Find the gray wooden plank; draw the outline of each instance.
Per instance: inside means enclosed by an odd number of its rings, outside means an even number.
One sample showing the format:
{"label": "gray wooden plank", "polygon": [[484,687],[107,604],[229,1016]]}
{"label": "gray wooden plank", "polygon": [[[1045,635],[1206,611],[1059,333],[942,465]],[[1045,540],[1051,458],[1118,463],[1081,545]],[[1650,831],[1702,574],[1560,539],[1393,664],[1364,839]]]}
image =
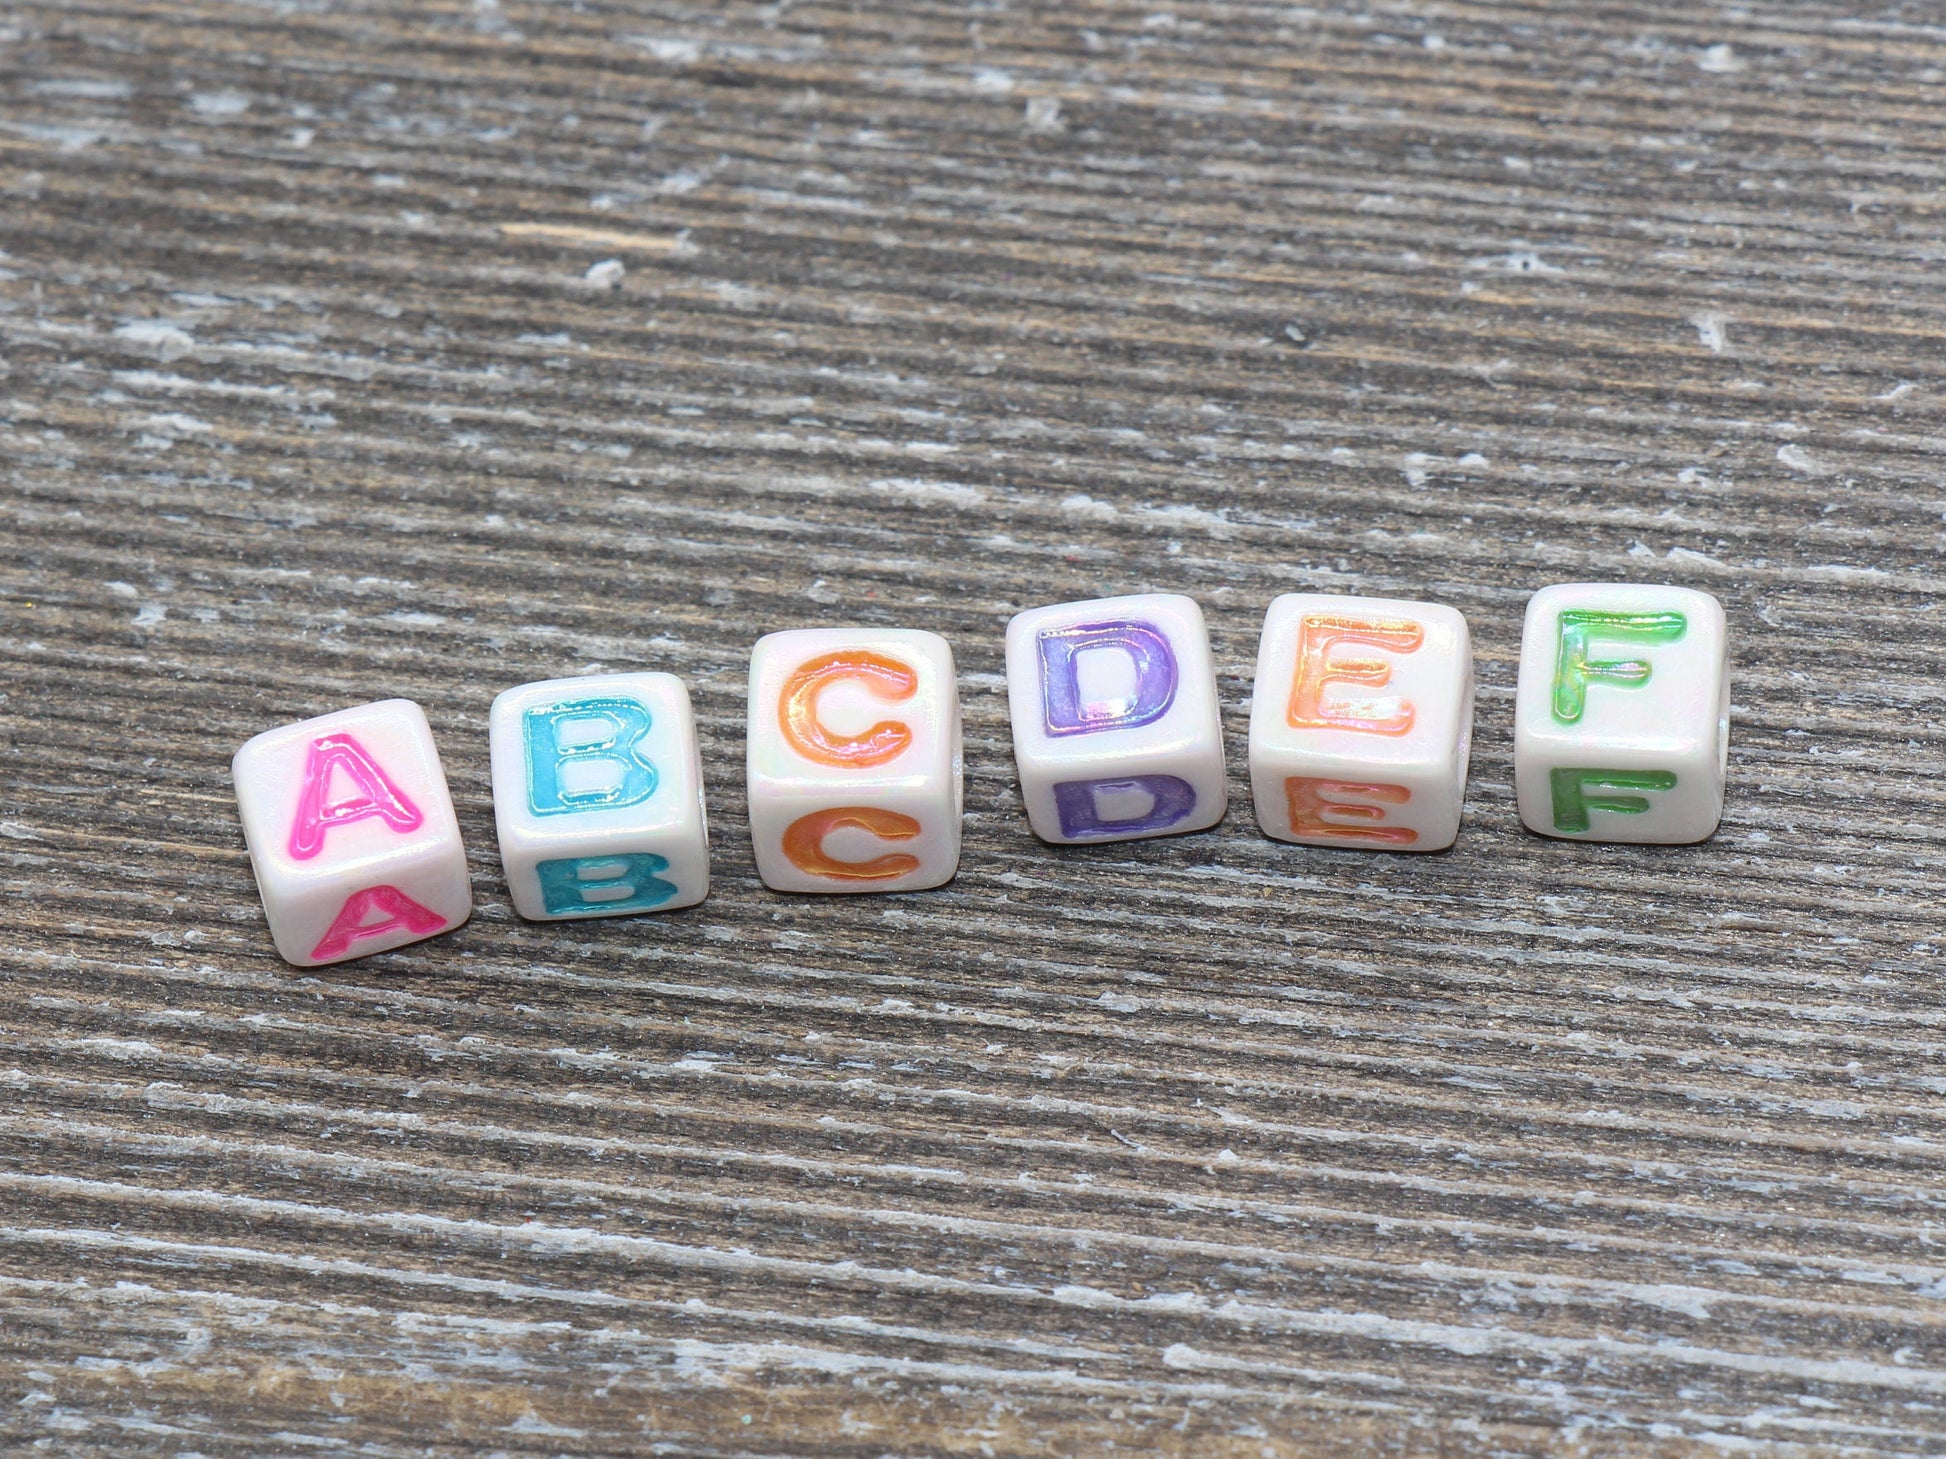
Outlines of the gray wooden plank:
{"label": "gray wooden plank", "polygon": [[[1946,1448],[1937,925],[1941,838],[1939,99],[1946,35],[1922,7],[1435,4],[724,5],[27,2],[0,13],[0,855],[4,1123],[0,1125],[0,1435],[57,1453],[1081,1454],[1936,1452]],[[771,628],[857,620],[942,631],[963,664],[969,804],[962,875],[936,894],[826,901],[765,892],[742,834],[742,679],[749,644]],[[1453,851],[1425,859],[1275,846],[1250,823],[1242,741],[1258,621],[1271,596],[1295,588],[1433,597],[1469,614],[1482,684],[1467,825]],[[1722,597],[1734,632],[1736,708],[1724,829],[1697,848],[1564,846],[1520,831],[1509,787],[1519,609],[1536,586],[1581,577],[1684,582]],[[366,962],[300,975],[271,954],[229,796],[230,750],[269,724],[395,693],[427,705],[460,809],[480,910],[461,933]],[[693,912],[535,927],[512,917],[493,850],[484,715],[499,687],[597,667],[670,669],[691,682],[705,736],[718,889]],[[1076,851],[1034,842],[1012,784],[999,635],[1021,606],[1149,588],[1192,593],[1211,616],[1235,804],[1210,835]]]}

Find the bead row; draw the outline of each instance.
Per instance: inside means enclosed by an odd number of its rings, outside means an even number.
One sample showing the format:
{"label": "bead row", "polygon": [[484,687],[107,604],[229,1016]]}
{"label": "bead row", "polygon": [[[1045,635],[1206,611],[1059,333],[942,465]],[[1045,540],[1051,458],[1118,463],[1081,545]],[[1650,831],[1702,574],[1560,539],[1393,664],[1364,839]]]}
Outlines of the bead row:
{"label": "bead row", "polygon": [[[901,892],[940,886],[958,870],[963,796],[961,719],[953,652],[943,637],[916,629],[817,629],[770,633],[751,652],[747,740],[748,823],[761,879],[779,892]],[[1469,629],[1461,613],[1443,604],[1294,593],[1269,605],[1259,646],[1247,755],[1256,818],[1268,837],[1296,843],[1407,852],[1444,850],[1459,834],[1471,741],[1474,679]],[[1709,594],[1667,586],[1563,583],[1537,592],[1526,611],[1515,711],[1515,786],[1523,824],[1548,837],[1667,844],[1706,839],[1721,818],[1729,710],[1725,614]],[[1006,670],[1015,757],[1028,824],[1046,842],[1080,845],[1207,830],[1227,812],[1226,774],[1213,658],[1201,608],[1182,595],[1146,594],[1040,607],[1016,615],[1006,630]],[[471,914],[471,891],[456,817],[425,713],[411,701],[385,700],[270,730],[246,742],[232,762],[243,828],[276,948],[292,964],[314,966],[369,955],[454,928]],[[517,913],[552,920],[671,910],[701,902],[709,890],[707,815],[699,743],[686,685],[668,673],[626,673],[528,683],[498,695],[489,717],[493,791],[501,860]]]}

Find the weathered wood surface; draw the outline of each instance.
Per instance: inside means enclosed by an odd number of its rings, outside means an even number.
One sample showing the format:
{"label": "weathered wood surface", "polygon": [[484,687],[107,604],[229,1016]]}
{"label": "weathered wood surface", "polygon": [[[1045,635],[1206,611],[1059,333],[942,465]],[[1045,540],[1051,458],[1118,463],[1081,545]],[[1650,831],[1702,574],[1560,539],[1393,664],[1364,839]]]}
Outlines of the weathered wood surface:
{"label": "weathered wood surface", "polygon": [[[1929,7],[1399,4],[1371,12],[1245,4],[238,3],[34,0],[0,9],[0,458],[3,462],[0,1448],[67,1454],[1267,1455],[1946,1451],[1941,766],[1941,89],[1946,33]],[[766,629],[860,620],[937,628],[961,653],[969,735],[965,869],[938,894],[826,901],[766,894],[742,834],[742,672]],[[1483,678],[1468,825],[1458,849],[1427,859],[1289,849],[1258,838],[1244,801],[1242,734],[1256,628],[1269,597],[1300,586],[1435,597],[1471,616]],[[1736,635],[1731,802],[1713,844],[1668,850],[1563,846],[1524,835],[1510,802],[1509,714],[1520,605],[1540,583],[1589,576],[1685,582],[1723,597]],[[231,748],[271,723],[396,693],[428,706],[460,805],[480,910],[459,935],[319,976],[279,965],[262,926],[226,779]],[[605,665],[686,675],[704,720],[719,883],[705,907],[663,918],[539,928],[511,917],[493,854],[484,713],[498,687]],[[1024,604],[1149,587],[1193,593],[1212,615],[1238,802],[1215,834],[1075,852],[1037,845],[1017,806],[999,674],[1003,622]]]}

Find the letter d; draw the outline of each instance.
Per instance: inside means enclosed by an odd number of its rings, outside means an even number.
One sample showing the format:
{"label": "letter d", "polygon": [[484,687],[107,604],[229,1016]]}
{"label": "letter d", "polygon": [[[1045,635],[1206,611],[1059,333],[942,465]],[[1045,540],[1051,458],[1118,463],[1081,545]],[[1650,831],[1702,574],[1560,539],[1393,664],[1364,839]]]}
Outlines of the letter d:
{"label": "letter d", "polygon": [[[1045,729],[1051,737],[1139,727],[1161,718],[1173,703],[1178,683],[1177,659],[1165,635],[1151,623],[1123,619],[1043,630],[1037,641],[1043,692]],[[1097,701],[1083,700],[1078,661],[1085,652],[1110,650],[1122,652],[1133,662],[1137,683],[1128,696]]]}

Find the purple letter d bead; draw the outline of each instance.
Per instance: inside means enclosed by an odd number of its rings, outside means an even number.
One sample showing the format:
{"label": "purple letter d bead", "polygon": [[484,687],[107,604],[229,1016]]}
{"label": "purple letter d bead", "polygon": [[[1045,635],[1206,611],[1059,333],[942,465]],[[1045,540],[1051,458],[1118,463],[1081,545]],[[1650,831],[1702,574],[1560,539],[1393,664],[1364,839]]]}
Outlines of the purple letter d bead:
{"label": "purple letter d bead", "polygon": [[[1054,737],[1144,726],[1163,716],[1172,704],[1178,679],[1175,656],[1165,636],[1152,624],[1136,621],[1110,621],[1047,629],[1038,636],[1046,731]],[[1081,654],[1093,650],[1118,650],[1127,654],[1134,664],[1137,679],[1133,691],[1123,698],[1083,702],[1077,662]]]}

